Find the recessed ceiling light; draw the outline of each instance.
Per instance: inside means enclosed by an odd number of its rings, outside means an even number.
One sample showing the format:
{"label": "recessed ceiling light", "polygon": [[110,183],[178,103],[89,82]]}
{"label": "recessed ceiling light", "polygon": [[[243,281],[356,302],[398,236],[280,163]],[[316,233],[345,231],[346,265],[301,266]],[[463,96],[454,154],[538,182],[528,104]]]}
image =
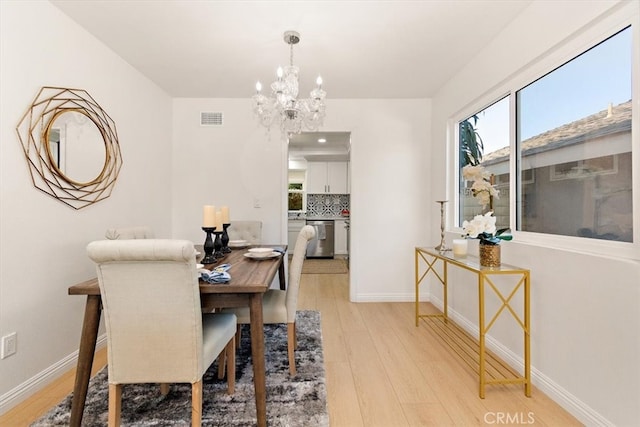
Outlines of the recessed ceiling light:
{"label": "recessed ceiling light", "polygon": [[326,139],[324,138],[319,138],[318,141],[320,143],[326,143]]}

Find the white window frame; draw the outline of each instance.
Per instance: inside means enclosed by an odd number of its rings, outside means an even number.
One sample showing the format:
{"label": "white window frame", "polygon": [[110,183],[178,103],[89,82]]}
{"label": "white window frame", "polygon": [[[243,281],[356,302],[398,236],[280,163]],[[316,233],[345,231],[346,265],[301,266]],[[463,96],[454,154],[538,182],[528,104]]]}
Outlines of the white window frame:
{"label": "white window frame", "polygon": [[[460,204],[458,199],[459,177],[459,136],[458,123],[491,105],[506,96],[510,96],[510,201],[510,225],[515,242],[528,245],[557,248],[562,250],[640,260],[640,178],[640,6],[634,2],[628,2],[613,11],[590,23],[558,44],[544,55],[537,58],[514,75],[495,86],[448,119],[448,134],[452,136],[450,163],[454,173],[448,174],[452,181],[450,200],[454,201],[449,218],[455,226],[450,231],[461,234],[462,230],[458,223]],[[631,150],[632,154],[633,218],[633,242],[623,242],[523,231],[516,231],[517,200],[516,141],[516,91],[564,64],[630,25],[632,33],[632,126]]]}

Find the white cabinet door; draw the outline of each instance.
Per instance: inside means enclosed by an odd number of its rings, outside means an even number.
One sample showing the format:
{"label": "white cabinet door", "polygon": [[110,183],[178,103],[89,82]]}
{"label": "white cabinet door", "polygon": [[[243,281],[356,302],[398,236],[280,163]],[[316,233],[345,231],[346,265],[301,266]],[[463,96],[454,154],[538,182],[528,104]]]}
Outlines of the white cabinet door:
{"label": "white cabinet door", "polygon": [[295,244],[297,240],[299,233],[305,224],[305,220],[289,220],[288,223],[288,251],[287,249],[288,254],[293,254],[295,248]]}
{"label": "white cabinet door", "polygon": [[299,232],[288,231],[288,246],[287,253],[289,254],[293,254],[295,247],[295,245],[298,235]]}
{"label": "white cabinet door", "polygon": [[328,192],[332,194],[347,194],[348,192],[347,162],[327,162],[327,178]]}
{"label": "white cabinet door", "polygon": [[307,193],[316,194],[348,194],[348,162],[307,162]]}
{"label": "white cabinet door", "polygon": [[327,192],[327,162],[307,162],[307,193],[316,194],[321,194]]}
{"label": "white cabinet door", "polygon": [[345,220],[335,220],[335,242],[334,253],[337,255],[347,255],[347,230],[345,227]]}

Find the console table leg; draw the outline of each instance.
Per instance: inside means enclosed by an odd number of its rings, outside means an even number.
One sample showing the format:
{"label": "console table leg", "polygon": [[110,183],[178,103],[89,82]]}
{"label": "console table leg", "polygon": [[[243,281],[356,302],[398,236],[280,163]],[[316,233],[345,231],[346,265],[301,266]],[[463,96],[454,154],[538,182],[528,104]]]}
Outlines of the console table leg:
{"label": "console table leg", "polygon": [[420,283],[419,274],[419,252],[417,248],[414,251],[414,255],[415,287],[415,327],[419,326],[419,306],[420,302],[419,295],[419,287]]}
{"label": "console table leg", "polygon": [[530,360],[530,283],[530,276],[529,272],[525,272],[524,285],[524,321],[525,325],[524,338],[525,339],[524,346],[524,359],[525,389],[525,394],[527,397],[531,397],[531,383]]}
{"label": "console table leg", "polygon": [[485,397],[485,331],[484,292],[484,277],[481,273],[478,278],[479,308],[479,383],[479,395],[483,400]]}
{"label": "console table leg", "polygon": [[445,324],[448,322],[448,262],[444,259],[442,260],[443,264],[443,302],[444,306],[443,311]]}

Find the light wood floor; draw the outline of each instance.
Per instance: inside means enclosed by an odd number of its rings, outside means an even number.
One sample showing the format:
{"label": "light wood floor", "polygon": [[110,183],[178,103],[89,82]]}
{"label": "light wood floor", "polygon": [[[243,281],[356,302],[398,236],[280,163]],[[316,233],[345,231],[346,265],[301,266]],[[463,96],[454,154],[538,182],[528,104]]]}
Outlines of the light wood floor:
{"label": "light wood floor", "polygon": [[[321,312],[330,423],[332,427],[368,427],[510,425],[523,424],[539,426],[577,426],[582,424],[534,387],[531,399],[524,396],[522,386],[488,386],[485,400],[478,397],[477,374],[456,358],[426,325],[414,326],[414,303],[350,303],[348,299],[348,275],[306,274],[302,276],[299,304],[299,310],[317,310]],[[0,426],[27,426],[56,404],[73,389],[74,372],[70,371],[53,384],[10,411],[0,418]],[[106,351],[101,349],[97,355],[94,371],[106,364]]]}

